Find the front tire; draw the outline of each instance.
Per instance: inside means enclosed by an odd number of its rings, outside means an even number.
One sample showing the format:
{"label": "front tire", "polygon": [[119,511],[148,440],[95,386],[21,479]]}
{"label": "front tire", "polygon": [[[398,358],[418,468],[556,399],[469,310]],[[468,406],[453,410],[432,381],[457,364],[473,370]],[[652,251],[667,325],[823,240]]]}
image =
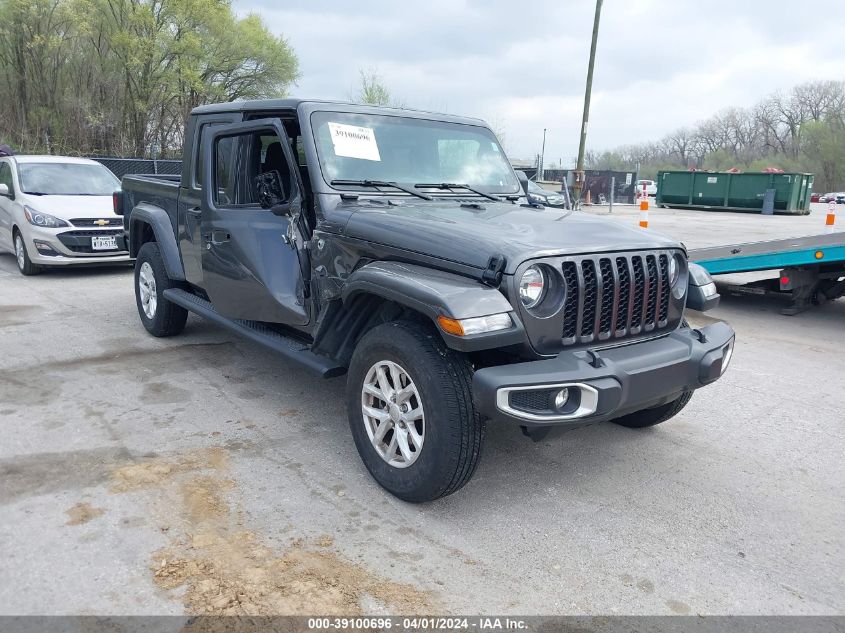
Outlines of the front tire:
{"label": "front tire", "polygon": [[177,283],[169,279],[157,242],[148,242],[143,244],[138,253],[135,264],[135,287],[136,303],[141,321],[147,331],[157,337],[166,337],[178,334],[184,329],[188,314],[187,310],[165,299],[162,293],[167,289],[177,287]]}
{"label": "front tire", "polygon": [[630,428],[643,428],[653,426],[669,420],[678,414],[687,404],[692,396],[693,390],[683,392],[681,396],[674,400],[654,408],[643,410],[612,420],[613,423]]}
{"label": "front tire", "polygon": [[43,271],[43,267],[33,263],[28,254],[23,237],[20,231],[16,229],[15,230],[13,239],[16,259],[19,270],[24,276],[30,276],[39,274]]}
{"label": "front tire", "polygon": [[381,325],[368,332],[357,345],[349,368],[347,386],[347,410],[352,435],[361,458],[374,479],[390,493],[403,500],[415,503],[429,501],[451,494],[467,483],[478,466],[486,425],[474,408],[471,389],[472,367],[465,356],[448,348],[431,325],[398,320]]}

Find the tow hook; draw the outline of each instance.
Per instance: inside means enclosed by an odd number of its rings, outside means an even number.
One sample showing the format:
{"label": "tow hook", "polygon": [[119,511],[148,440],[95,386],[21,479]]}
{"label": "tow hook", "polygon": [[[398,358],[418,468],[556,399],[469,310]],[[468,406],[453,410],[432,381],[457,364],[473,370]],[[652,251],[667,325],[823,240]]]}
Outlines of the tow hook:
{"label": "tow hook", "polygon": [[521,430],[524,435],[532,440],[532,441],[537,442],[543,441],[549,434],[551,429],[548,427],[536,427],[520,426]]}

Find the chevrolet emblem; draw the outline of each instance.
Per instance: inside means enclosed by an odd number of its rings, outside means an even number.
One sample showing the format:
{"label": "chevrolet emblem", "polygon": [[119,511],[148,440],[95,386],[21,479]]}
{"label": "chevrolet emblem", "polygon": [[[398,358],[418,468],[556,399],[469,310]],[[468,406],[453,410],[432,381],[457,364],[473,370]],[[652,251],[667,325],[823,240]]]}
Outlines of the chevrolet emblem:
{"label": "chevrolet emblem", "polygon": [[103,219],[99,219],[92,222],[95,224],[101,227],[103,226],[107,226],[109,224],[109,220]]}

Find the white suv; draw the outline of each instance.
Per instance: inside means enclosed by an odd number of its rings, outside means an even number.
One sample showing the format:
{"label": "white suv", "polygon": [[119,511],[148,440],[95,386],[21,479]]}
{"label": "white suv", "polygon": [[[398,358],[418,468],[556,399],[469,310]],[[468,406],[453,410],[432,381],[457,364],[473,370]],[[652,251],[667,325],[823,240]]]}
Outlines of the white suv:
{"label": "white suv", "polygon": [[117,238],[123,231],[123,218],[114,213],[113,193],[120,189],[120,182],[107,168],[93,160],[67,157],[33,156],[0,157],[0,249],[14,252],[21,273],[25,275],[37,274],[45,266],[91,263],[112,263],[129,261],[129,255]]}

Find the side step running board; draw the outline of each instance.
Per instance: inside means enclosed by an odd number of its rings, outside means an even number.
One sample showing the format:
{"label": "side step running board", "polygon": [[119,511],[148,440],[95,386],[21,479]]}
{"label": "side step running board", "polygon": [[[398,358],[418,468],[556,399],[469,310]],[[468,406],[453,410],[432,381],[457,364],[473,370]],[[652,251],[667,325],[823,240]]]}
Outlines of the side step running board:
{"label": "side step running board", "polygon": [[317,355],[310,351],[306,344],[292,337],[285,336],[259,322],[229,319],[217,313],[210,302],[182,289],[171,288],[164,291],[163,295],[168,300],[204,318],[223,326],[296,362],[320,376],[326,378],[336,377],[346,373],[346,368],[330,359]]}

